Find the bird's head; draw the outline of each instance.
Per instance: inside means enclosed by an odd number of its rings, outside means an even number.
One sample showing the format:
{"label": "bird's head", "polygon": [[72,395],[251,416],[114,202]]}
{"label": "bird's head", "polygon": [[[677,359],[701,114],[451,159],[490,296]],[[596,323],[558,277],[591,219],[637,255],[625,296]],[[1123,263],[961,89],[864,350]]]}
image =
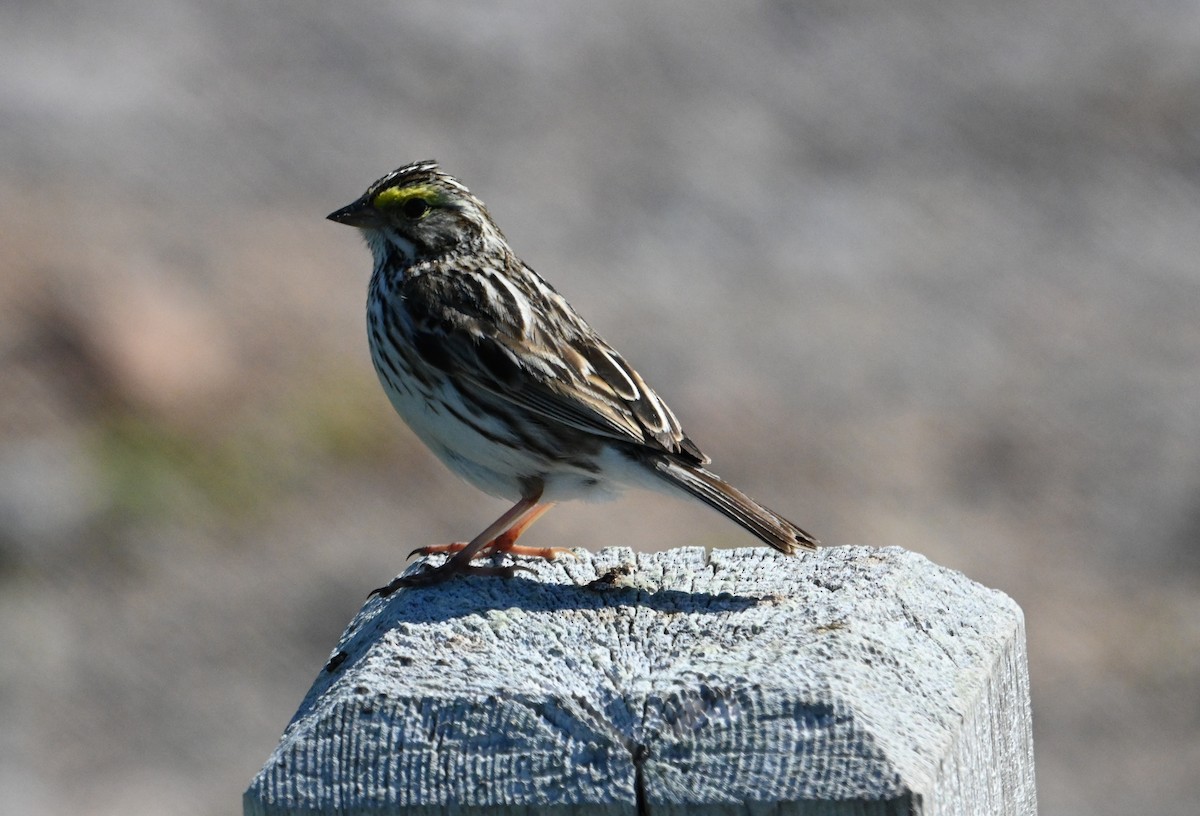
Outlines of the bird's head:
{"label": "bird's head", "polygon": [[475,247],[490,234],[503,239],[483,204],[461,182],[440,170],[435,161],[423,161],[404,166],[375,181],[360,198],[327,216],[331,221],[360,228],[376,257],[399,251],[408,263]]}

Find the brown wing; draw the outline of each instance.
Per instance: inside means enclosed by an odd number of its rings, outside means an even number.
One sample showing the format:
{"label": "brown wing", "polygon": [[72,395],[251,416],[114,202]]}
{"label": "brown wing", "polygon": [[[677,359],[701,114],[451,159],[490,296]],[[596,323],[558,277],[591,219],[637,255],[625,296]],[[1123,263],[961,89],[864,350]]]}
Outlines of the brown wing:
{"label": "brown wing", "polygon": [[709,460],[685,434],[674,414],[633,368],[580,318],[565,300],[526,267],[517,285],[504,288],[507,303],[477,275],[421,276],[406,283],[412,309],[414,345],[426,360],[453,375],[523,410],[582,431],[678,455],[686,461],[705,465]]}

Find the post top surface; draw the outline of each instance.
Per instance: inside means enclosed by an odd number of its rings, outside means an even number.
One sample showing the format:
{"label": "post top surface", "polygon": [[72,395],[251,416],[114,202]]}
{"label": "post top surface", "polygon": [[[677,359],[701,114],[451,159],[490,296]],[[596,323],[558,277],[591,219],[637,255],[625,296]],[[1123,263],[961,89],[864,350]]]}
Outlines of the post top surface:
{"label": "post top surface", "polygon": [[[713,795],[748,801],[903,798],[932,779],[939,761],[1016,635],[1024,644],[1020,609],[1006,596],[901,549],[829,548],[794,559],[761,548],[711,551],[693,547],[648,554],[612,548],[559,561],[530,563],[534,571],[509,580],[473,576],[369,600],[348,627],[267,765],[251,787],[266,791],[299,774],[317,774],[314,789],[337,788],[335,763],[313,769],[313,745],[333,739],[359,741],[352,763],[394,762],[393,773],[418,767],[424,790],[373,791],[401,802],[472,804],[477,793],[461,788],[472,755],[494,762],[487,796],[557,805],[554,792],[583,771],[612,781],[605,789],[615,802],[633,801],[636,778],[670,800],[710,801]],[[449,767],[435,757],[438,749],[458,752]]]}

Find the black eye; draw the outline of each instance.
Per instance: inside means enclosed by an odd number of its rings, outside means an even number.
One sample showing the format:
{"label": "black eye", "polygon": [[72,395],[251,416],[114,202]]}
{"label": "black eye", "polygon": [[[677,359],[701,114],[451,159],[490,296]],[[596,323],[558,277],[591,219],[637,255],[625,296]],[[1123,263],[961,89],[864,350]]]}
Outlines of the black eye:
{"label": "black eye", "polygon": [[405,216],[413,219],[418,218],[425,214],[429,209],[428,202],[420,198],[411,198],[402,205],[402,210]]}

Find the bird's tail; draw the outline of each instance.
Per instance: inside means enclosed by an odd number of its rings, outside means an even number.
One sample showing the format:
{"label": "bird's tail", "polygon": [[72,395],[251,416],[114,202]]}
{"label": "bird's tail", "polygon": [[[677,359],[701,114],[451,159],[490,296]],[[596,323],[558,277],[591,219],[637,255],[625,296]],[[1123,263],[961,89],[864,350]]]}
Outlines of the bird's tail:
{"label": "bird's tail", "polygon": [[735,522],[770,546],[786,554],[794,554],[800,549],[814,549],[819,542],[803,530],[724,481],[715,474],[700,467],[678,461],[672,458],[661,457],[653,465],[656,475],[687,492]]}

